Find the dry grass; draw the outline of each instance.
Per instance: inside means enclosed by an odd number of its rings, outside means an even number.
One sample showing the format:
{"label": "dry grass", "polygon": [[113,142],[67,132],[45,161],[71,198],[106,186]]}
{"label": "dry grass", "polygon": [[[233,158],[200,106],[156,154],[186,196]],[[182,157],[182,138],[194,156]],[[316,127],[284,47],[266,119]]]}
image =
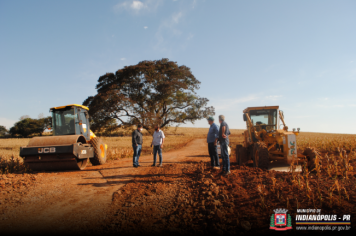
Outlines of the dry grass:
{"label": "dry grass", "polygon": [[29,138],[25,139],[21,139],[11,138],[9,139],[0,139],[0,174],[7,173],[22,172],[26,172],[27,170],[24,165],[21,157],[19,157],[19,153],[21,145],[22,146],[26,146],[28,143],[30,139]]}
{"label": "dry grass", "polygon": [[[9,173],[21,171],[25,171],[22,158],[19,155],[20,147],[28,144],[30,138],[24,139],[11,138],[7,139],[0,139],[0,173]],[[206,138],[208,130],[207,128],[169,128],[164,130],[166,137],[164,145],[163,152],[167,152],[173,150],[181,148],[194,139],[199,138]],[[108,160],[114,160],[128,157],[132,157],[133,153],[131,137],[132,130],[125,132],[127,136],[121,137],[101,137],[107,145],[108,143]],[[143,155],[152,153],[152,149],[150,146],[152,139],[151,135],[147,131],[143,131],[144,136],[143,138],[144,142],[141,154]]]}
{"label": "dry grass", "polygon": [[[208,132],[208,128],[168,128],[163,131],[166,137],[164,143],[163,152],[166,152],[184,147],[188,143],[195,139],[201,138],[205,138]],[[108,144],[108,160],[114,160],[127,157],[133,157],[133,152],[131,134],[131,130],[128,137],[102,137],[104,142]],[[146,155],[154,152],[150,145],[152,141],[152,136],[145,131],[143,131],[143,145],[141,155]]]}
{"label": "dry grass", "polygon": [[[257,189],[261,186],[270,186],[268,190],[259,193],[261,200],[259,204],[262,210],[269,211],[276,208],[276,204],[282,205],[291,210],[301,208],[323,209],[327,212],[333,212],[337,209],[350,212],[355,202],[355,178],[352,171],[356,168],[356,153],[354,152],[347,154],[346,150],[341,150],[335,154],[330,154],[318,155],[315,161],[316,167],[312,170],[308,170],[305,164],[302,172],[278,172],[272,171],[260,174],[261,180],[256,182],[263,183],[253,188]],[[291,163],[292,170],[294,165]]]}
{"label": "dry grass", "polygon": [[9,156],[0,155],[0,174],[15,173],[24,173],[29,171],[29,170],[24,164],[22,158],[13,155]]}
{"label": "dry grass", "polygon": [[[323,152],[331,152],[338,148],[345,149],[348,153],[356,150],[356,135],[344,134],[312,133],[310,132],[301,132],[297,137],[297,141],[298,149],[303,149],[306,147],[314,147]],[[0,164],[1,171],[17,171],[22,170],[22,158],[19,157],[19,151],[21,146],[26,146],[30,139],[17,139],[11,138],[9,139],[0,139]],[[181,148],[194,139],[203,138],[205,139],[208,132],[208,128],[186,128],[181,127],[177,128],[168,128],[164,130],[166,137],[163,152],[167,152],[173,150]],[[104,142],[108,144],[108,160],[114,160],[133,156],[133,151],[131,141],[131,134],[132,130],[128,130],[125,137],[102,137]],[[231,157],[231,161],[234,161],[235,155],[235,146],[243,142],[243,136],[241,136],[244,130],[231,129],[230,144],[232,150]],[[150,146],[152,139],[151,135],[146,132],[148,131],[143,131],[144,135],[144,140],[142,152],[142,155],[146,155],[152,153],[152,149]]]}
{"label": "dry grass", "polygon": [[[108,145],[108,157],[107,155],[108,160],[114,160],[127,157],[132,157],[133,151],[131,137],[103,137],[104,142]],[[163,152],[174,150],[183,147],[195,138],[184,136],[171,136],[167,135],[164,143]],[[141,154],[142,155],[150,154],[152,152],[152,148],[150,146],[152,138],[148,136],[143,136],[143,144]]]}
{"label": "dry grass", "polygon": [[[322,152],[333,152],[338,149],[344,149],[348,152],[356,150],[356,134],[340,134],[324,133],[304,132],[300,132],[297,138],[297,148],[303,150],[307,147],[313,147],[317,149]],[[235,135],[233,131],[230,139],[230,143],[231,147],[236,147],[236,144],[242,144],[243,140],[243,137]],[[245,130],[237,130],[238,134],[242,134]]]}
{"label": "dry grass", "polygon": [[356,134],[339,134],[319,133],[305,132],[301,132],[297,137],[297,145],[298,149],[303,149],[307,147],[314,147],[318,149],[323,152],[330,152],[334,151],[338,148],[341,148],[350,151],[354,150],[356,147]]}

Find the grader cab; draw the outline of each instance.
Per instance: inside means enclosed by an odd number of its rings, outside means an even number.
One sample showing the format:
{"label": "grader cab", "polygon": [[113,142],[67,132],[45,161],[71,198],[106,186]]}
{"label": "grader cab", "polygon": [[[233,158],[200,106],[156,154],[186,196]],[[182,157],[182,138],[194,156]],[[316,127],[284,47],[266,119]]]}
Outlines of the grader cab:
{"label": "grader cab", "polygon": [[[297,148],[297,142],[296,137],[299,133],[300,128],[289,131],[285,123],[283,112],[279,110],[279,106],[266,106],[264,107],[249,107],[243,110],[243,119],[246,123],[247,130],[243,133],[244,137],[243,145],[237,145],[236,150],[236,156],[238,164],[241,165],[247,164],[251,159],[254,167],[258,167],[262,169],[268,169],[269,163],[275,160],[285,160],[288,164],[295,163],[303,163],[307,161],[308,170],[314,169],[315,165],[315,159],[317,154],[315,150],[311,148],[306,148],[303,153],[298,153]],[[283,126],[282,130],[279,126]]]}

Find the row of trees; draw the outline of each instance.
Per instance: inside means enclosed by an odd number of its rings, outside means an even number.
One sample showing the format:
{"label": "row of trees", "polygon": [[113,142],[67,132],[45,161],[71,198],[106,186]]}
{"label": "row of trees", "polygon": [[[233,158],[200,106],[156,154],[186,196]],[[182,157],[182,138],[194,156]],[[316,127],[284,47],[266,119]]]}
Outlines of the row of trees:
{"label": "row of trees", "polygon": [[42,135],[45,129],[49,126],[51,118],[50,116],[48,117],[41,117],[41,116],[37,119],[33,119],[27,116],[22,116],[19,121],[15,123],[13,127],[11,127],[8,131],[5,126],[0,126],[0,137],[5,137],[10,135],[13,137],[25,137],[25,138],[31,135]]}

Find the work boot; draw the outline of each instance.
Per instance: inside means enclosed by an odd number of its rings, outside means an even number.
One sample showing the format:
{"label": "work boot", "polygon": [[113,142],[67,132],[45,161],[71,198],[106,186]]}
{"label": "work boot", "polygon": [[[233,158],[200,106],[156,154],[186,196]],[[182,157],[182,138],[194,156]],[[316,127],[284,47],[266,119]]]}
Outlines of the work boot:
{"label": "work boot", "polygon": [[152,164],[154,165],[150,165],[153,167],[155,167],[155,164]]}
{"label": "work boot", "polygon": [[230,174],[232,172],[228,171],[224,174],[222,175],[226,176]]}

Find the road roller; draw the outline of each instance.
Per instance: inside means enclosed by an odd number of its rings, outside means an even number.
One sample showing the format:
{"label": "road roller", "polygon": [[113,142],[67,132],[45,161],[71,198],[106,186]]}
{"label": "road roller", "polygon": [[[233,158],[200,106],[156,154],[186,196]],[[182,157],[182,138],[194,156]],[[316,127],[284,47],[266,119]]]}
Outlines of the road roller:
{"label": "road roller", "polygon": [[49,108],[52,115],[52,120],[49,128],[54,132],[52,136],[33,137],[29,142],[27,146],[20,148],[20,155],[23,159],[25,164],[33,171],[48,171],[71,170],[84,170],[89,160],[94,165],[101,165],[106,162],[107,152],[107,145],[90,130],[88,107],[76,104],[72,104],[64,106]]}

